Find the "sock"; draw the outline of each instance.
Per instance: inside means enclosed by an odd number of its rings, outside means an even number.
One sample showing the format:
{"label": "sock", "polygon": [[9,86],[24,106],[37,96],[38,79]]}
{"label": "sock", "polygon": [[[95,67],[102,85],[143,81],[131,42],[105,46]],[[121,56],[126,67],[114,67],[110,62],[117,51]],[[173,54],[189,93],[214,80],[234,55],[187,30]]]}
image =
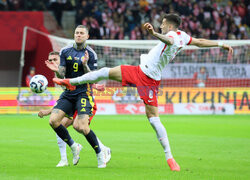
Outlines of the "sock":
{"label": "sock", "polygon": [[59,124],[61,125],[54,129],[54,130],[60,138],[70,146],[74,143],[73,139],[71,138],[69,134],[67,129],[61,124]]}
{"label": "sock", "polygon": [[102,151],[105,147],[99,139],[100,138],[96,137],[100,148]]}
{"label": "sock", "polygon": [[67,160],[66,148],[66,144],[56,133],[58,145],[61,157],[61,160]]}
{"label": "sock", "polygon": [[95,83],[101,80],[108,79],[109,77],[109,72],[110,68],[105,67],[100,69],[99,70],[90,72],[79,77],[70,79],[70,84],[73,85],[78,85],[88,83]]}
{"label": "sock", "polygon": [[95,150],[95,151],[97,155],[100,151],[101,153],[101,151],[97,138],[95,134],[91,129],[90,132],[86,135],[85,136],[87,140],[94,150]]}
{"label": "sock", "polygon": [[166,129],[165,128],[161,122],[159,117],[152,117],[150,118],[149,119],[150,123],[156,132],[157,136],[158,139],[164,149],[166,160],[171,159],[169,158],[173,158],[172,154],[171,153],[169,142],[167,135]]}

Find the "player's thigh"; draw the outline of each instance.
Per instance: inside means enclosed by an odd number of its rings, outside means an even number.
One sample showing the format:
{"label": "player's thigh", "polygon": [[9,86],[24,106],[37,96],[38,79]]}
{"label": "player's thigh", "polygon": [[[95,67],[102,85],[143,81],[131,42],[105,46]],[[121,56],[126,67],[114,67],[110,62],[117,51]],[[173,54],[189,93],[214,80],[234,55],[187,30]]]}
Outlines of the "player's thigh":
{"label": "player's thigh", "polygon": [[90,126],[88,125],[89,121],[89,115],[85,114],[81,114],[79,115],[78,115],[74,121],[74,124],[77,124],[77,126],[84,127]]}
{"label": "player's thigh", "polygon": [[50,122],[49,120],[50,125],[54,128],[58,127],[61,123],[61,122],[65,115],[65,112],[61,111],[63,110],[57,109],[53,109],[51,114],[50,117]]}
{"label": "player's thigh", "polygon": [[115,67],[110,69],[109,74],[109,79],[117,81],[122,82],[122,79],[121,66],[117,66]]}
{"label": "player's thigh", "polygon": [[151,105],[145,104],[145,109],[147,118],[155,117],[159,117],[158,108],[157,106],[153,106]]}
{"label": "player's thigh", "polygon": [[67,128],[71,125],[73,124],[73,119],[72,119],[68,117],[64,117],[61,122],[62,125]]}

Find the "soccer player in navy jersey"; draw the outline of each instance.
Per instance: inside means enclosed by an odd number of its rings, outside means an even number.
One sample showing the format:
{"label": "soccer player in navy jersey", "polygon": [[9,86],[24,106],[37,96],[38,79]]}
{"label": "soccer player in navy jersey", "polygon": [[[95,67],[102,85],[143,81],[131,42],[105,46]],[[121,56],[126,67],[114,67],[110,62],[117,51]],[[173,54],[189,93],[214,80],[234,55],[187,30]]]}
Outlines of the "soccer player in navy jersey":
{"label": "soccer player in navy jersey", "polygon": [[[58,136],[57,137],[57,143],[60,151],[61,159],[57,165],[56,167],[59,167],[68,166],[68,162],[67,158],[66,147],[67,144]],[[53,66],[54,71],[58,71],[58,70],[60,63],[60,57],[59,52],[55,51],[53,51],[49,53],[48,60],[45,61],[45,63],[50,69]],[[100,148],[104,151],[106,163],[109,162],[109,161],[111,157],[111,149],[103,145],[101,141],[97,138]],[[62,125],[67,128],[73,124],[73,122],[77,115],[77,111],[76,111],[73,118],[68,116],[63,118],[61,122]],[[46,110],[40,110],[38,114],[39,117],[42,118],[45,116],[50,115],[52,111],[52,109],[48,109]],[[104,89],[104,85],[98,84],[93,84],[92,87],[93,88],[99,91],[103,91]],[[95,114],[97,109],[95,103],[92,113],[93,114],[89,119],[89,125]]]}
{"label": "soccer player in navy jersey", "polygon": [[[78,85],[72,92],[72,89],[68,90],[68,89],[63,92],[60,97],[53,109],[51,113],[50,120],[50,124],[59,137],[65,141],[70,147],[72,151],[73,155],[73,164],[76,165],[80,159],[79,155],[82,147],[79,143],[74,142],[66,128],[60,123],[67,113],[67,115],[72,116],[72,112],[77,111],[78,115],[73,123],[73,127],[80,133],[84,135],[89,143],[93,148],[96,152],[98,164],[98,168],[105,168],[106,166],[105,155],[99,146],[97,138],[95,134],[89,127],[89,118],[92,114],[94,103],[92,93],[92,87],[88,84]],[[85,43],[89,37],[88,30],[84,25],[80,25],[76,27],[74,37],[75,43],[71,45],[65,47],[61,49],[60,56],[60,63],[59,70],[54,69],[53,65],[48,66],[51,70],[55,72],[57,77],[64,78],[73,78],[81,76],[84,74],[96,69],[97,67],[97,56],[94,50]]]}

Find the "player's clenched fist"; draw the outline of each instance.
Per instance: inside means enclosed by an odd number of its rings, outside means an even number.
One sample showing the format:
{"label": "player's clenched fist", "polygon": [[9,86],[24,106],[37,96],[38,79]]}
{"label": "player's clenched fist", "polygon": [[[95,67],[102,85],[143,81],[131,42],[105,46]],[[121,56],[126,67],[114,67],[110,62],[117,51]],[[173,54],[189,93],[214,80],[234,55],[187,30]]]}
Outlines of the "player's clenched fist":
{"label": "player's clenched fist", "polygon": [[51,109],[47,110],[40,110],[38,114],[39,117],[42,118],[45,116],[49,115],[50,113],[51,115]]}
{"label": "player's clenched fist", "polygon": [[144,27],[149,33],[153,35],[155,32],[153,27],[150,23],[146,23],[145,22]]}

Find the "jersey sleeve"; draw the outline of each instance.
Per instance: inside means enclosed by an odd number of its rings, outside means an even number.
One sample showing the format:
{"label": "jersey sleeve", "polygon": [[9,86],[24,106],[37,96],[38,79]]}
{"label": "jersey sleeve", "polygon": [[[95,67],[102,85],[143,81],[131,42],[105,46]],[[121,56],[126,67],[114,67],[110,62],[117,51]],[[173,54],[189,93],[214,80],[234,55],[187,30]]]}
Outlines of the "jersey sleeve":
{"label": "jersey sleeve", "polygon": [[97,68],[97,54],[93,51],[89,51],[92,53],[89,53],[89,58],[88,65],[91,71],[98,69]]}
{"label": "jersey sleeve", "polygon": [[188,33],[182,32],[184,41],[185,44],[188,45],[191,43],[192,39],[192,37],[187,34]]}
{"label": "jersey sleeve", "polygon": [[60,54],[60,66],[66,66],[66,61],[65,50],[63,49],[61,50],[59,56]]}

